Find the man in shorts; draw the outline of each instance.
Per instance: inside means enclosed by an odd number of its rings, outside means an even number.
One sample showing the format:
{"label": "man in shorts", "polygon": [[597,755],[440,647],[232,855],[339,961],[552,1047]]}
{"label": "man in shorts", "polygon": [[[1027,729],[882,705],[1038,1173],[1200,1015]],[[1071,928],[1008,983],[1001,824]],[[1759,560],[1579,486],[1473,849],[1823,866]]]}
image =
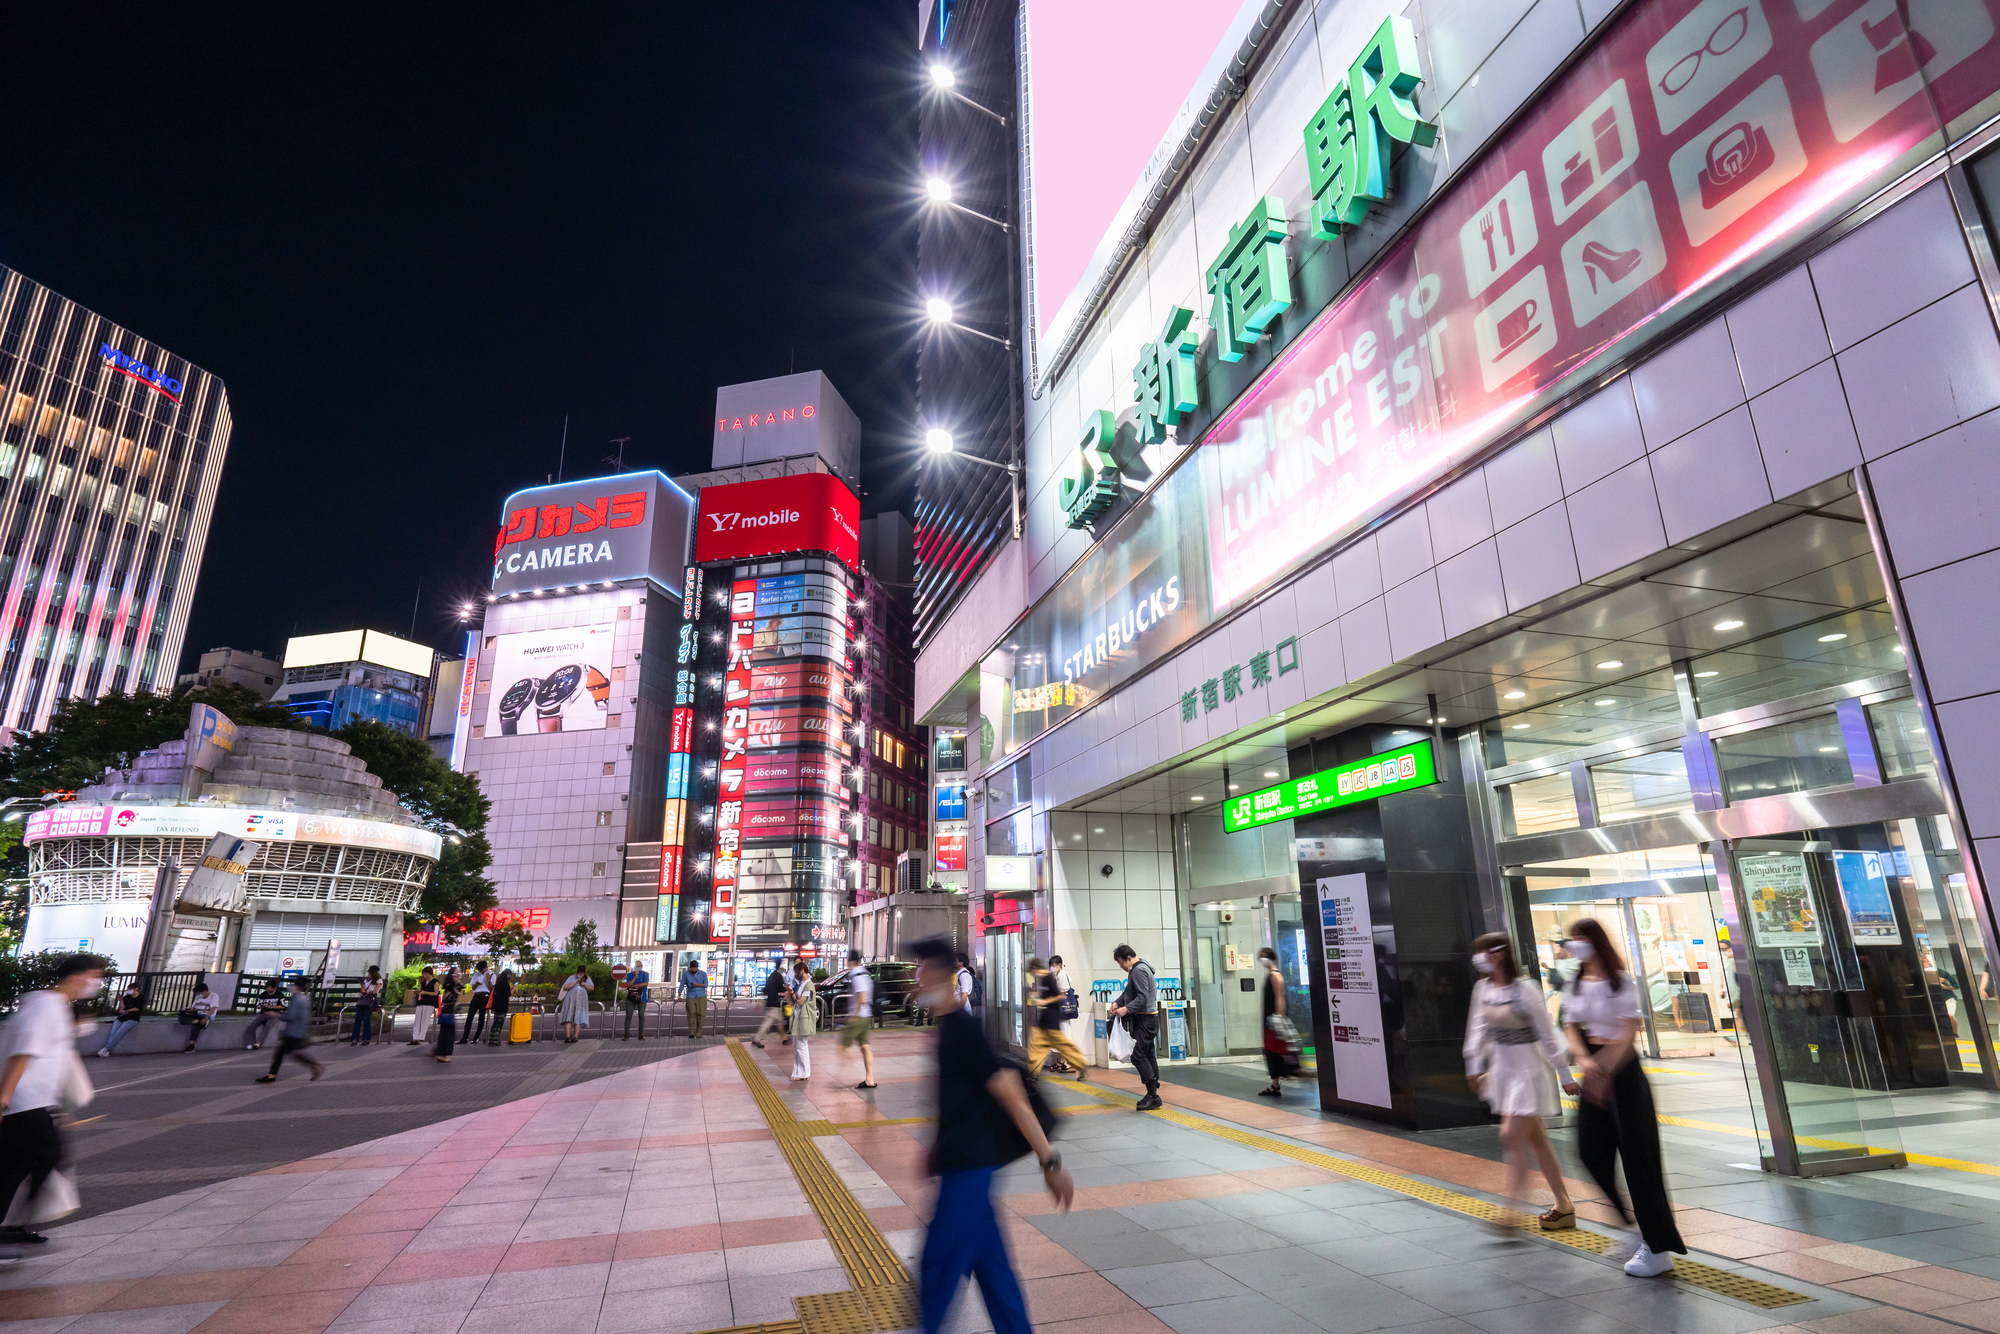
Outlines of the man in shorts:
{"label": "man in shorts", "polygon": [[847,957],[851,1002],[848,1022],[841,1032],[840,1043],[843,1050],[858,1043],[864,1066],[864,1080],[854,1087],[863,1090],[873,1090],[876,1086],[871,1038],[875,987],[872,975],[864,968],[862,952],[851,948]]}

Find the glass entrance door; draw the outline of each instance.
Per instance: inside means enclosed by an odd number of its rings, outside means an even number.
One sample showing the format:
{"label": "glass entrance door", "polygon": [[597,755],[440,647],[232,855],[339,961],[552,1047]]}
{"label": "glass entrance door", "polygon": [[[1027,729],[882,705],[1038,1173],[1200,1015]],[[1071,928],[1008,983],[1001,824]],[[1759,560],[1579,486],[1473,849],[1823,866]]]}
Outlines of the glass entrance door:
{"label": "glass entrance door", "polygon": [[[1270,942],[1266,899],[1259,897],[1243,900],[1220,900],[1194,904],[1192,910],[1196,1026],[1201,1060],[1261,1055],[1263,1030],[1260,970],[1256,953]],[[1300,965],[1295,974],[1303,982],[1305,969]],[[1309,1003],[1301,1008],[1310,1013]]]}
{"label": "glass entrance door", "polygon": [[1287,1013],[1299,1030],[1302,1041],[1301,1064],[1308,1071],[1316,1071],[1319,1046],[1318,1017],[1311,1000],[1308,956],[1300,894],[1279,894],[1268,899],[1271,925],[1271,942],[1278,955],[1279,964],[1287,985]]}

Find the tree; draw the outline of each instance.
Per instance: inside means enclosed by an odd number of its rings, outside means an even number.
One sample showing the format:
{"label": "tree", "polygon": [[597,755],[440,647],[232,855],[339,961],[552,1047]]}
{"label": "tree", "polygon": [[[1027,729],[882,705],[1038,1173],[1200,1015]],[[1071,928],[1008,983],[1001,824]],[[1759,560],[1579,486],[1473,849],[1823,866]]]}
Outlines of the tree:
{"label": "tree", "polygon": [[0,956],[17,952],[23,942],[30,905],[30,883],[28,879],[28,849],[22,840],[25,829],[25,821],[0,821]]}
{"label": "tree", "polygon": [[425,827],[446,837],[440,860],[423,892],[417,914],[436,925],[443,941],[461,940],[498,901],[494,884],[483,875],[493,858],[485,832],[491,808],[475,777],[454,771],[423,742],[372,720],[355,720],[334,732]]}
{"label": "tree", "polygon": [[567,957],[588,962],[597,959],[599,947],[596,922],[592,919],[585,919],[578,922],[571,930],[565,944],[564,952]]}
{"label": "tree", "polygon": [[511,922],[479,932],[474,938],[495,960],[516,959],[524,969],[535,962],[532,933],[518,921]]}
{"label": "tree", "polygon": [[0,753],[0,794],[35,798],[48,791],[67,791],[97,783],[106,769],[131,767],[140,753],[184,736],[188,728],[191,704],[204,703],[214,706],[239,725],[308,730],[308,725],[291,711],[264,701],[248,688],[231,683],[218,683],[172,695],[150,692],[114,693],[92,698],[72,696],[58,702],[44,731],[18,734],[13,745]]}

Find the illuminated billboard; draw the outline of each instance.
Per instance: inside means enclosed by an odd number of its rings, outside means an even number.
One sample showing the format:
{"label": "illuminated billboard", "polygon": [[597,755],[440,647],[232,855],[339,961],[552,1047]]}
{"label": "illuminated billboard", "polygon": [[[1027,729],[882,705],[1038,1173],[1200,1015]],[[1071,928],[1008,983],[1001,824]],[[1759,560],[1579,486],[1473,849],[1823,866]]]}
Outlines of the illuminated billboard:
{"label": "illuminated billboard", "polygon": [[704,565],[751,559],[783,553],[825,551],[851,568],[859,564],[859,500],[839,479],[821,472],[702,488],[695,548],[695,562]]}
{"label": "illuminated billboard", "polygon": [[358,662],[367,662],[421,677],[429,677],[433,663],[433,652],[429,647],[374,630],[355,630],[342,632],[294,637],[288,640],[282,665],[287,669]]}
{"label": "illuminated billboard", "polygon": [[565,629],[533,631],[497,636],[492,651],[492,683],[483,735],[491,737],[599,730],[606,727],[613,655],[614,625],[602,624]]}
{"label": "illuminated billboard", "polygon": [[646,577],[675,593],[682,589],[694,500],[660,473],[648,472],[554,484],[515,492],[506,499],[493,549],[492,589],[498,596]]}

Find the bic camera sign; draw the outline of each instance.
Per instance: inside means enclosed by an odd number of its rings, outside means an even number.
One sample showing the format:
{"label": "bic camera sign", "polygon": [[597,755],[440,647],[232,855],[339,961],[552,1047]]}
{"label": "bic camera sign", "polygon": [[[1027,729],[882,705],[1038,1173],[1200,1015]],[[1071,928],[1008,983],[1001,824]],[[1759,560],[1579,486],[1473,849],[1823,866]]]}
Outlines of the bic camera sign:
{"label": "bic camera sign", "polygon": [[[1311,191],[1311,235],[1329,239],[1364,220],[1369,205],[1389,198],[1392,145],[1397,142],[1428,145],[1435,141],[1436,125],[1422,119],[1410,97],[1421,80],[1414,29],[1405,17],[1388,17],[1303,129]],[[1283,198],[1268,195],[1231,229],[1226,247],[1205,273],[1216,356],[1229,363],[1241,360],[1294,301],[1284,245],[1292,230]],[[1142,346],[1133,374],[1136,434],[1140,445],[1155,444],[1202,404],[1191,309],[1178,305],[1170,311],[1158,338]],[[1077,475],[1060,479],[1058,497],[1070,528],[1086,528],[1113,505],[1120,491],[1120,472],[1112,450],[1117,421],[1109,410],[1090,411],[1077,444]]]}

